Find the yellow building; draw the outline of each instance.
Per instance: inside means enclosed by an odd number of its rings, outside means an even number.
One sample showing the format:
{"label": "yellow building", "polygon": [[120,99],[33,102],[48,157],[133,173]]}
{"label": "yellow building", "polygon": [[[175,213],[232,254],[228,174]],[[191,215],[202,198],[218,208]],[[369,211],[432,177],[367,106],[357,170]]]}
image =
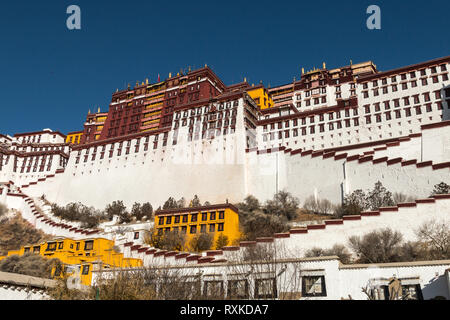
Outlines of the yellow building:
{"label": "yellow building", "polygon": [[[74,269],[79,269],[80,273],[81,283],[85,285],[91,285],[92,272],[95,267],[97,271],[100,268],[108,269],[113,268],[122,268],[139,267],[143,265],[142,260],[133,258],[124,258],[122,253],[114,251],[114,241],[103,238],[95,238],[91,239],[75,240],[67,238],[57,238],[53,240],[39,244],[24,246],[19,250],[9,251],[7,256],[0,257],[0,260],[13,255],[23,255],[27,253],[35,253],[49,259],[56,258],[61,261],[67,274],[74,273]],[[53,270],[53,276],[58,277],[62,275],[62,270]]]}
{"label": "yellow building", "polygon": [[274,107],[274,103],[266,88],[262,85],[258,85],[247,90],[247,92],[250,96],[260,108],[262,110]]}
{"label": "yellow building", "polygon": [[186,248],[188,248],[190,240],[195,236],[201,233],[209,233],[214,234],[214,241],[213,248],[215,248],[215,244],[220,234],[222,234],[228,237],[229,245],[235,240],[240,238],[238,209],[230,204],[213,205],[198,207],[182,208],[166,210],[160,210],[155,212],[155,228],[157,233],[161,235],[169,231],[177,231],[186,235]]}
{"label": "yellow building", "polygon": [[71,132],[67,134],[65,143],[76,144],[80,144],[82,135],[83,135],[83,131],[79,131],[75,132]]}

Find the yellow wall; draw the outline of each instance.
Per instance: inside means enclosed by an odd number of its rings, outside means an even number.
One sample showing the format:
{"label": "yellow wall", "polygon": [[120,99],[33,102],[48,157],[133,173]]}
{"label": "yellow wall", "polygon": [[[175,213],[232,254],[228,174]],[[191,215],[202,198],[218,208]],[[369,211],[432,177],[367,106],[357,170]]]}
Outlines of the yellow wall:
{"label": "yellow wall", "polygon": [[83,133],[76,133],[74,134],[68,134],[66,137],[66,143],[79,144],[81,140]]}
{"label": "yellow wall", "polygon": [[267,89],[263,87],[253,89],[249,89],[247,92],[253,100],[257,103],[261,110],[273,107],[274,103],[272,99],[268,93]]}
{"label": "yellow wall", "polygon": [[[74,265],[81,266],[81,279],[82,284],[87,285],[91,284],[93,265],[101,262],[103,266],[114,268],[139,267],[143,265],[142,260],[131,258],[124,258],[122,253],[116,253],[113,249],[114,241],[102,238],[80,240],[66,239],[57,239],[39,244],[22,247],[20,250],[9,251],[7,256],[16,255],[22,255],[28,252],[34,252],[34,248],[40,248],[35,252],[48,259],[57,258],[65,265]],[[87,266],[87,273],[83,274],[84,266]],[[0,257],[1,260],[7,257]]]}
{"label": "yellow wall", "polygon": [[[155,216],[155,226],[156,232],[162,233],[175,230],[182,231],[182,227],[186,227],[186,240],[185,249],[189,249],[189,242],[194,236],[201,233],[201,225],[206,225],[206,232],[210,234],[210,225],[214,225],[214,238],[213,249],[215,248],[215,244],[220,234],[225,234],[228,238],[228,245],[231,245],[233,241],[240,238],[241,234],[239,230],[239,214],[230,208],[217,209],[211,210],[201,210],[193,208],[191,212],[186,212],[163,214]],[[191,234],[191,227],[196,226],[196,232]],[[224,218],[220,219],[219,212],[224,211]],[[197,221],[192,221],[192,216],[197,214]],[[223,231],[219,231],[219,224],[223,224]],[[204,221],[203,218],[202,213],[207,213],[207,217]],[[215,213],[215,219],[211,219],[211,213]],[[183,222],[183,216],[187,216],[187,222]],[[179,218],[179,222],[175,222],[177,215]],[[168,217],[170,221],[168,224]]]}

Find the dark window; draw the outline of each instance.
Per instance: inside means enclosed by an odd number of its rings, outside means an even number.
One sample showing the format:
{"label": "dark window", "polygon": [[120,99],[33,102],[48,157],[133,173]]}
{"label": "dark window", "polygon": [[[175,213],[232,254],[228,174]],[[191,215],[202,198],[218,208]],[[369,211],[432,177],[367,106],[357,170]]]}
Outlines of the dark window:
{"label": "dark window", "polygon": [[139,232],[135,232],[134,234],[134,238],[135,240],[139,239]]}
{"label": "dark window", "polygon": [[211,212],[210,215],[210,220],[215,220],[216,218],[216,212]]}
{"label": "dark window", "polygon": [[89,273],[90,266],[88,265],[83,265],[82,274],[83,275],[88,275]]}
{"label": "dark window", "polygon": [[191,222],[197,222],[197,216],[199,215],[195,214],[192,214],[191,217]]}
{"label": "dark window", "polygon": [[94,241],[85,241],[84,251],[85,250],[92,250],[93,248]]}
{"label": "dark window", "polygon": [[197,226],[190,226],[190,232],[191,234],[195,234],[197,231]]}
{"label": "dark window", "polygon": [[218,226],[218,231],[224,231],[224,223],[219,223]]}
{"label": "dark window", "polygon": [[210,224],[209,227],[209,232],[213,232],[211,233],[215,232],[215,224]]}
{"label": "dark window", "polygon": [[230,299],[248,299],[249,297],[249,285],[247,280],[229,280],[227,283],[227,298]]}
{"label": "dark window", "polygon": [[225,211],[219,211],[219,219],[224,219],[224,217]]}
{"label": "dark window", "polygon": [[204,288],[203,292],[205,297],[210,298],[218,299],[223,298],[224,294],[223,283],[223,281],[204,281]]}
{"label": "dark window", "polygon": [[167,217],[166,218],[166,224],[171,224],[172,222],[172,218],[173,217],[169,216]]}
{"label": "dark window", "polygon": [[55,251],[56,249],[57,243],[48,243],[48,245],[46,251]]}
{"label": "dark window", "polygon": [[203,213],[202,214],[202,221],[206,221],[207,219],[207,213],[205,212]]}
{"label": "dark window", "polygon": [[258,299],[267,299],[276,298],[277,296],[277,292],[276,279],[274,278],[270,278],[268,279],[256,279],[255,282],[255,298]]}
{"label": "dark window", "polygon": [[183,223],[187,223],[188,221],[188,215],[183,215],[182,217],[182,221]]}
{"label": "dark window", "polygon": [[315,296],[327,296],[326,292],[325,277],[323,276],[305,276],[303,277],[302,278],[302,296],[308,297]]}

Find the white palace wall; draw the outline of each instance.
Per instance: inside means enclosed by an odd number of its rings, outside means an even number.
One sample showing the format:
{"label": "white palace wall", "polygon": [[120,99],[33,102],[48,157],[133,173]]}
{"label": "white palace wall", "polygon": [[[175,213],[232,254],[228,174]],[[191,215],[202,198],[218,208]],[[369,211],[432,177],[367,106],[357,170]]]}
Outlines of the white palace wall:
{"label": "white palace wall", "polygon": [[[327,199],[336,204],[340,203],[344,196],[358,189],[370,190],[378,180],[391,192],[398,192],[418,198],[429,196],[435,185],[443,181],[450,184],[450,167],[445,164],[450,158],[450,125],[422,129],[422,134],[383,148],[379,146],[338,152],[331,156],[294,152],[290,150],[251,151],[245,152],[245,135],[238,128],[235,133],[209,140],[186,141],[187,133],[179,131],[177,144],[172,146],[172,134],[169,134],[168,145],[153,150],[151,141],[149,150],[145,152],[141,141],[139,152],[135,152],[136,139],[132,140],[129,155],[123,149],[121,155],[117,157],[117,142],[113,157],[109,158],[109,144],[101,161],[99,150],[95,160],[91,161],[92,149],[84,163],[86,148],[82,150],[79,163],[75,164],[79,151],[72,151],[65,171],[38,183],[29,185],[24,191],[33,198],[45,194],[50,201],[62,204],[77,201],[102,209],[114,200],[123,200],[128,207],[135,202],[150,202],[155,207],[161,205],[171,196],[178,200],[183,197],[188,201],[197,194],[202,202],[222,203],[227,200],[233,203],[241,201],[250,193],[262,201],[271,199],[278,190],[287,190],[303,202],[309,195],[321,199]],[[379,163],[376,159],[388,157]],[[362,156],[369,151],[373,154]],[[433,160],[432,163],[419,163]]]}

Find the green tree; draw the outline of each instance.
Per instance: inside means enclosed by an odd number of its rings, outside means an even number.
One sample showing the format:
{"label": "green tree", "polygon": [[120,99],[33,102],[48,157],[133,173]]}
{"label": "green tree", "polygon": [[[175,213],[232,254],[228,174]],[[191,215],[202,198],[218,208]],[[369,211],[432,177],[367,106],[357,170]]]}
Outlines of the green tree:
{"label": "green tree", "polygon": [[114,216],[119,216],[120,220],[124,219],[125,221],[128,214],[128,213],[125,206],[122,201],[113,201],[110,205],[109,203],[105,209],[105,210],[107,218],[111,221],[112,220]]}
{"label": "green tree", "polygon": [[245,202],[239,203],[236,205],[240,212],[244,213],[250,213],[261,209],[261,205],[258,199],[255,197],[251,195],[248,195],[244,200],[244,201]]}
{"label": "green tree", "polygon": [[366,199],[369,207],[372,210],[377,210],[382,207],[391,206],[395,205],[392,197],[392,193],[385,188],[379,180],[375,185],[373,190],[369,192]]}
{"label": "green tree", "polygon": [[435,185],[433,190],[431,196],[442,194],[449,194],[450,192],[450,186],[447,184],[443,182],[440,183]]}
{"label": "green tree", "polygon": [[200,252],[208,250],[210,250],[213,244],[213,235],[208,233],[200,233],[191,238],[190,243],[189,243],[192,250],[196,252]]}
{"label": "green tree", "polygon": [[201,205],[201,203],[197,195],[195,195],[193,199],[192,199],[190,204],[192,208],[193,207],[200,207]]}
{"label": "green tree", "polygon": [[216,250],[221,250],[222,248],[227,246],[229,242],[229,238],[227,236],[222,233],[220,233],[216,241],[215,246]]}
{"label": "green tree", "polygon": [[163,206],[163,210],[174,209],[178,208],[177,202],[173,197],[169,197],[168,201],[167,199]]}
{"label": "green tree", "polygon": [[272,215],[281,216],[286,218],[290,220],[294,219],[297,215],[297,210],[299,206],[299,200],[286,191],[280,191],[275,194],[273,200],[267,200],[264,209],[265,213]]}

